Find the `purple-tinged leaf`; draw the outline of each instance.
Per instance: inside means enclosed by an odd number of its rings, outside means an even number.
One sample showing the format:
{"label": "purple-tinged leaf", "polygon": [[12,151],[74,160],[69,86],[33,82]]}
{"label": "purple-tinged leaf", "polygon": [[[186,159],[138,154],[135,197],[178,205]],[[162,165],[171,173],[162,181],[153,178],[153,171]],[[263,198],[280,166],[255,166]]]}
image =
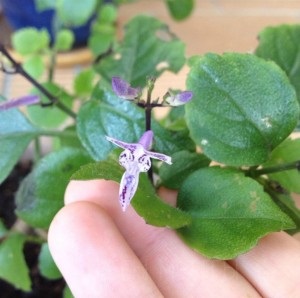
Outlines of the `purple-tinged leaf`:
{"label": "purple-tinged leaf", "polygon": [[140,90],[139,88],[135,88],[131,87],[129,83],[119,77],[113,77],[112,80],[112,88],[116,95],[120,97],[121,98],[129,100],[133,100],[139,96]]}
{"label": "purple-tinged leaf", "polygon": [[7,110],[7,109],[16,108],[22,106],[26,106],[36,104],[40,102],[40,100],[39,96],[35,95],[28,95],[19,98],[3,102],[0,105],[0,111]]}
{"label": "purple-tinged leaf", "polygon": [[171,92],[168,93],[165,99],[165,100],[169,105],[174,106],[178,106],[183,105],[190,101],[191,100],[193,96],[193,92],[191,91],[183,91],[181,92],[176,94],[172,94]]}

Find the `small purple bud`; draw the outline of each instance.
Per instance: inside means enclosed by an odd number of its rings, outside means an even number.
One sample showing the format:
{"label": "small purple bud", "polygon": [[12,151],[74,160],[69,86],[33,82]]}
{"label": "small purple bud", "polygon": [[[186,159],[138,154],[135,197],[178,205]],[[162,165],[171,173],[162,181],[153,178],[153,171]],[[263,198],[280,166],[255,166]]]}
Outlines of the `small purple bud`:
{"label": "small purple bud", "polygon": [[193,92],[191,91],[182,91],[182,92],[175,94],[173,94],[169,93],[168,95],[165,99],[167,103],[168,103],[172,106],[177,106],[185,104],[191,100],[193,96]]}
{"label": "small purple bud", "polygon": [[194,94],[190,91],[184,91],[180,93],[177,96],[178,100],[183,103],[187,103],[188,102],[192,99],[193,95]]}
{"label": "small purple bud", "polygon": [[145,132],[140,139],[138,143],[142,145],[145,148],[143,149],[149,150],[151,148],[153,140],[153,132],[150,130],[149,130]]}
{"label": "small purple bud", "polygon": [[133,100],[139,96],[140,92],[140,88],[135,88],[131,87],[129,83],[119,77],[113,77],[112,80],[112,88],[116,95],[123,99],[132,100]]}
{"label": "small purple bud", "polygon": [[36,104],[40,102],[40,100],[39,96],[35,95],[30,95],[26,96],[23,96],[23,97],[7,101],[0,103],[0,111],[18,107],[21,106],[26,106]]}

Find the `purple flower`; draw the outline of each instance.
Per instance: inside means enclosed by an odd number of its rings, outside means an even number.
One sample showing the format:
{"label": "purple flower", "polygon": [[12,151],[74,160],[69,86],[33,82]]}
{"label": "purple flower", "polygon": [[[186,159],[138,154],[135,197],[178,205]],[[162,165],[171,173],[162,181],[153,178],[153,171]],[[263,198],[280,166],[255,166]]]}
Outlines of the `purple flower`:
{"label": "purple flower", "polygon": [[126,149],[119,155],[119,162],[126,170],[122,177],[120,185],[119,194],[119,200],[123,211],[125,211],[134,195],[136,191],[138,185],[139,177],[140,172],[147,172],[151,166],[151,162],[150,158],[157,159],[172,165],[171,158],[169,156],[159,153],[148,151],[151,147],[153,139],[153,133],[150,129],[143,134],[138,143],[126,143],[110,137],[106,136],[106,139],[116,145],[124,149]]}
{"label": "purple flower", "polygon": [[18,107],[21,106],[23,106],[35,104],[39,103],[40,99],[38,96],[34,95],[29,95],[23,97],[7,101],[3,102],[0,103],[0,111]]}
{"label": "purple flower", "polygon": [[119,77],[113,77],[112,80],[112,88],[116,95],[120,97],[121,98],[129,100],[133,100],[139,96],[141,91],[140,88],[135,88],[131,87],[129,83]]}
{"label": "purple flower", "polygon": [[182,91],[182,92],[175,94],[168,92],[166,96],[165,97],[165,101],[172,106],[177,106],[185,104],[191,100],[193,96],[193,95],[192,91]]}

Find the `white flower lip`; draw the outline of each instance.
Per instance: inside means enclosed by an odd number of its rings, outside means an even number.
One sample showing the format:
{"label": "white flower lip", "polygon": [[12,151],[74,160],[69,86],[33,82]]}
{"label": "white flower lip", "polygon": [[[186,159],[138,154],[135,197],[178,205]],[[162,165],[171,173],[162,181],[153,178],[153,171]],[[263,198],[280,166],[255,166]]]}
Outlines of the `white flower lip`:
{"label": "white flower lip", "polygon": [[138,143],[128,143],[106,136],[106,139],[124,150],[119,157],[119,164],[125,168],[125,172],[122,177],[120,184],[119,195],[119,199],[121,206],[122,210],[125,211],[129,205],[137,189],[138,184],[139,180],[139,176],[140,172],[147,172],[151,167],[151,162],[150,158],[157,159],[172,165],[171,157],[164,154],[150,151],[149,150],[151,147],[153,139],[153,133],[150,129],[143,134]]}

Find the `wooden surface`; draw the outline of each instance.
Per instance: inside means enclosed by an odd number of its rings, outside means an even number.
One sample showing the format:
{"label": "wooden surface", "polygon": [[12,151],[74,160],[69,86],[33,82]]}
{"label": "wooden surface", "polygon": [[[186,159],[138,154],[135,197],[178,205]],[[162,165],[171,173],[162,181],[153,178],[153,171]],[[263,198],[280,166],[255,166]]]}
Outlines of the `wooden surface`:
{"label": "wooden surface", "polygon": [[[131,18],[137,14],[143,13],[157,17],[168,24],[173,32],[187,44],[186,51],[188,56],[210,52],[215,52],[219,53],[231,51],[244,52],[251,52],[257,46],[257,36],[260,30],[266,26],[284,23],[295,23],[300,22],[300,0],[198,0],[196,0],[196,7],[192,16],[185,21],[177,22],[171,19],[162,0],[144,0],[131,4],[123,5],[119,12],[119,18],[118,25],[120,29],[120,38],[122,35],[122,26]],[[90,59],[90,55],[86,49],[82,49],[71,53],[64,54],[59,57],[61,67],[58,70],[55,77],[57,81],[64,85],[67,89],[71,90],[74,73]],[[0,91],[4,92],[7,97],[14,98],[26,94],[31,87],[24,79],[17,76],[4,77],[0,72]],[[170,85],[171,87],[184,88],[187,69],[183,69],[178,75],[166,74],[162,77],[157,85],[157,93],[163,92]],[[0,35],[3,36],[3,28],[0,28]]]}

